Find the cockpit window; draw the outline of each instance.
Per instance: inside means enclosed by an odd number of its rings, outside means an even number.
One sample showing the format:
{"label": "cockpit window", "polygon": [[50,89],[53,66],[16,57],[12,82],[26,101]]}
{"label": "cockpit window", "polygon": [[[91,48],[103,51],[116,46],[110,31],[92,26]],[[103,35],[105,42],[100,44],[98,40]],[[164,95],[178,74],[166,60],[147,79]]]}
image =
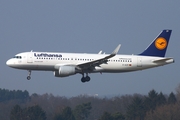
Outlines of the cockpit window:
{"label": "cockpit window", "polygon": [[20,56],[14,56],[13,58],[19,59],[23,58]]}

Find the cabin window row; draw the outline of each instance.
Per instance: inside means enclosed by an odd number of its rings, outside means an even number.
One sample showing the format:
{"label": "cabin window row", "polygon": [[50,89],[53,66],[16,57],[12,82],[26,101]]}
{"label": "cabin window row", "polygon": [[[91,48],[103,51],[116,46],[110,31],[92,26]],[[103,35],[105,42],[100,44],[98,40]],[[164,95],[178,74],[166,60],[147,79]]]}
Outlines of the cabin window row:
{"label": "cabin window row", "polygon": [[107,60],[110,62],[132,62],[132,60]]}
{"label": "cabin window row", "polygon": [[[36,59],[44,59],[55,60],[53,59],[60,60],[73,60],[73,58],[69,59],[71,58],[51,58],[53,57],[50,58],[46,57],[48,58],[44,58],[38,57],[40,58],[37,57]],[[79,59],[75,58],[74,60],[83,61],[91,61],[95,59]]]}
{"label": "cabin window row", "polygon": [[[53,60],[55,59],[58,60],[56,59],[61,60],[73,60],[73,59],[74,58],[69,59],[71,58],[54,58],[50,57],[52,58],[45,57],[47,58],[43,58],[39,57],[39,58],[37,56],[37,59],[46,59]],[[132,62],[132,60],[125,60],[127,59],[123,60],[125,59],[117,60],[108,59],[108,62]],[[74,60],[79,61],[92,61],[95,59],[87,59],[75,58]]]}

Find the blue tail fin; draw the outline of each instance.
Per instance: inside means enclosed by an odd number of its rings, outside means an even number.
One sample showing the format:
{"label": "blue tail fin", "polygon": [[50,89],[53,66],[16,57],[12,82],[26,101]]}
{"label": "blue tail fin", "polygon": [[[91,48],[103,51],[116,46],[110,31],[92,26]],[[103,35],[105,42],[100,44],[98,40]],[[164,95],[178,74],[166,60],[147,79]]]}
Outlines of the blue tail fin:
{"label": "blue tail fin", "polygon": [[169,40],[172,30],[163,30],[155,39],[145,50],[145,51],[138,55],[149,56],[153,56],[164,57],[166,52],[166,50],[168,46]]}

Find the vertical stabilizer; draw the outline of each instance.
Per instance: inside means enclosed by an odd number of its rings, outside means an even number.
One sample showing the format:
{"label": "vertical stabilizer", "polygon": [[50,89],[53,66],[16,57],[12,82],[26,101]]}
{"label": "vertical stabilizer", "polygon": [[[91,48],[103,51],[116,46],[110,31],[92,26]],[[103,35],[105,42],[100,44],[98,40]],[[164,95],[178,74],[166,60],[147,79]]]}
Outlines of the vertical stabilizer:
{"label": "vertical stabilizer", "polygon": [[166,52],[166,50],[168,46],[169,41],[172,30],[163,30],[155,39],[145,50],[145,51],[138,55],[149,56],[153,56],[164,57]]}

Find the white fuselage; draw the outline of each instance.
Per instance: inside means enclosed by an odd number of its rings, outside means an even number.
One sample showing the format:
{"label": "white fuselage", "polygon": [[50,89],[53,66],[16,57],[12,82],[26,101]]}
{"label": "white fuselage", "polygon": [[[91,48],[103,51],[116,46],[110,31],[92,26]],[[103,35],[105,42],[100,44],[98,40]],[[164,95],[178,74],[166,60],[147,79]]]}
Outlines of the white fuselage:
{"label": "white fuselage", "polygon": [[[53,71],[57,71],[59,70],[59,66],[68,65],[76,66],[76,65],[92,61],[103,58],[108,55],[106,54],[89,54],[83,53],[85,54],[79,53],[61,53],[43,52],[26,52],[18,54],[17,53],[16,57],[9,59],[6,64],[11,67],[19,69],[30,70],[36,70]],[[107,72],[114,73],[127,72],[146,69],[159,66],[167,64],[174,62],[174,60],[173,59],[169,59],[165,61],[161,62],[152,62],[154,61],[164,59],[164,57],[153,57],[149,56],[131,55],[117,55],[107,60],[107,62],[95,67],[96,68],[92,71],[88,71],[91,72]]]}

